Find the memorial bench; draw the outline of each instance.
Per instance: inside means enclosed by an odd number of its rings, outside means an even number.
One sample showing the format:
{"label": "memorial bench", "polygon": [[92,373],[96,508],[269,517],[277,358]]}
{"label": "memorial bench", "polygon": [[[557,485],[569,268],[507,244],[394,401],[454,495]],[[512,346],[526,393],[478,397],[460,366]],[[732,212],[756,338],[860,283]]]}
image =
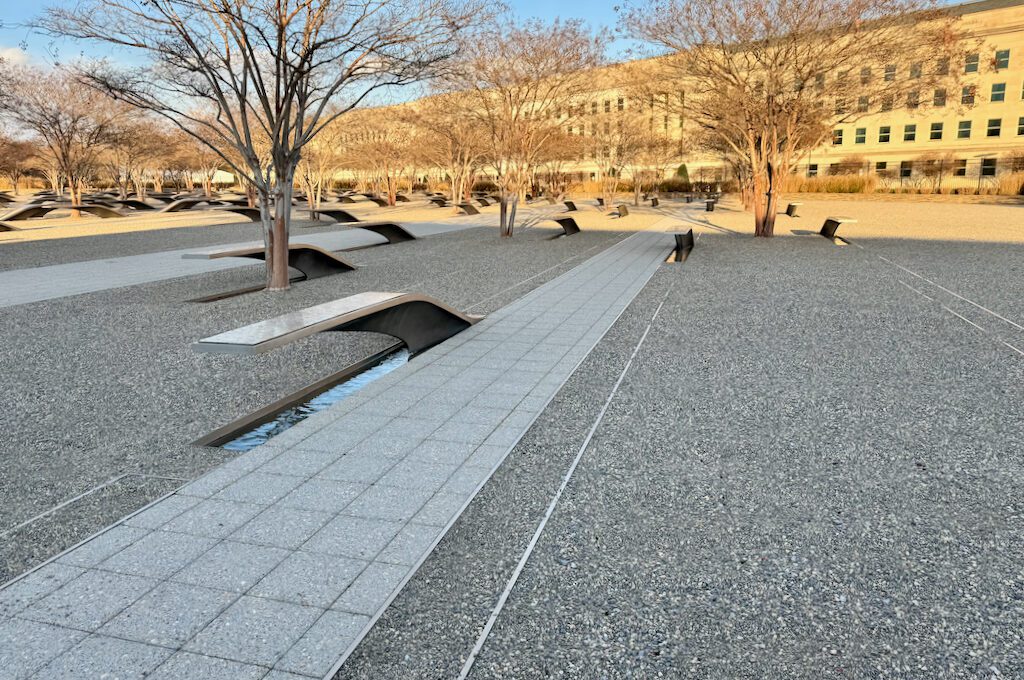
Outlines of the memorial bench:
{"label": "memorial bench", "polygon": [[222,211],[234,213],[247,217],[251,222],[256,223],[262,222],[261,212],[259,208],[244,206],[237,206],[231,205],[229,206],[217,206],[217,209]]}
{"label": "memorial bench", "polygon": [[430,202],[439,207],[448,207],[448,201],[445,197],[441,196],[434,196],[429,199]]}
{"label": "memorial bench", "polygon": [[50,206],[28,205],[2,217],[3,221],[20,221],[44,216],[51,212],[65,210],[76,210],[93,214],[101,218],[117,218],[126,216],[106,206],[84,205],[63,205],[59,204]]}
{"label": "memorial bench", "polygon": [[620,218],[629,216],[628,206],[624,204],[617,205],[617,211],[615,214]]}
{"label": "memorial bench", "polygon": [[823,237],[833,240],[837,238],[836,233],[837,229],[843,224],[850,223],[857,223],[856,219],[848,217],[836,216],[827,217],[819,233]]}
{"label": "memorial bench", "polygon": [[655,196],[656,197],[650,197],[651,205],[651,207],[659,207],[660,203],[659,198]]}
{"label": "memorial bench", "polygon": [[561,226],[564,233],[555,237],[570,236],[581,232],[581,230],[574,217],[566,217],[557,217],[551,218]]}
{"label": "memorial bench", "polygon": [[[334,274],[355,270],[356,266],[335,253],[314,245],[299,243],[289,243],[288,266],[301,272],[307,280],[315,279]],[[183,259],[216,259],[228,257],[244,257],[265,260],[265,245],[261,242],[205,249],[182,254]]]}
{"label": "memorial bench", "polygon": [[798,208],[804,204],[800,202],[790,202],[787,206],[785,214],[790,217],[800,217],[797,213]]}
{"label": "memorial bench", "polygon": [[351,223],[360,222],[361,220],[348,211],[343,209],[320,209],[309,211],[311,220],[319,220],[321,215],[329,217],[338,223]]}
{"label": "memorial bench", "polygon": [[460,203],[456,206],[465,212],[466,215],[479,215],[480,211],[476,207],[469,203]]}
{"label": "memorial bench", "polygon": [[483,317],[465,314],[429,296],[407,293],[379,292],[365,292],[289,313],[202,339],[192,345],[196,351],[244,354],[253,354],[267,351],[319,332],[332,331],[360,331],[381,333],[395,337],[402,341],[413,355],[425,350],[468,328]]}
{"label": "memorial bench", "polygon": [[568,212],[577,211],[578,209],[574,201],[570,200],[565,200],[564,203],[566,207]]}
{"label": "memorial bench", "polygon": [[210,205],[214,205],[220,203],[209,199],[185,198],[176,199],[169,203],[159,210],[161,212],[176,212],[190,210],[201,204],[205,203]]}
{"label": "memorial bench", "polygon": [[695,243],[692,228],[686,232],[674,232],[675,246],[673,252],[668,261],[680,263],[685,262],[694,247]]}

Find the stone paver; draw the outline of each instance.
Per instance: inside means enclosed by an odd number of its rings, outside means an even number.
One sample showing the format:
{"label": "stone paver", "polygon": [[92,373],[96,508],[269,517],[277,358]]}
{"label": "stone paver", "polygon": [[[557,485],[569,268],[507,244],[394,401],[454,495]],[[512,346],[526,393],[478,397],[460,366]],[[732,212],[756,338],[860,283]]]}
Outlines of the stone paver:
{"label": "stone paver", "polygon": [[[254,260],[247,258],[227,258],[211,260],[183,259],[183,255],[200,249],[185,249],[0,272],[0,290],[5,291],[0,301],[0,308],[57,298],[235,268],[254,264]],[[328,250],[342,250],[386,243],[384,237],[364,230],[340,229],[338,231],[304,235],[300,233],[292,235],[292,240],[322,247]],[[440,223],[412,223],[405,226],[419,237],[479,226],[479,223],[456,222]],[[224,244],[228,247],[240,244]]]}
{"label": "stone paver", "polygon": [[[658,268],[672,246],[666,234],[639,233],[599,254],[329,409],[297,425],[268,445],[235,459],[0,592],[0,603],[11,601],[3,631],[24,666],[61,668],[72,662],[98,669],[106,652],[123,672],[203,677],[237,668],[241,678],[267,671],[267,677],[325,677],[346,657],[405,580],[414,572],[547,403]],[[46,626],[35,640],[16,632],[27,621]],[[177,599],[188,611],[176,620],[167,607]]]}

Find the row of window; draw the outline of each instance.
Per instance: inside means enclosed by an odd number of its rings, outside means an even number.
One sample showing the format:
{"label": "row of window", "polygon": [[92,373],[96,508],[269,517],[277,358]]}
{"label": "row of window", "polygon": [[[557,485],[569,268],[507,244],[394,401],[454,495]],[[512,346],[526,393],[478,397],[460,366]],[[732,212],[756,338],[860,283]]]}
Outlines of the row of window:
{"label": "row of window", "polygon": [[[1010,49],[995,50],[991,65],[995,71],[1008,69],[1010,65]],[[980,69],[981,57],[980,53],[975,52],[965,55],[963,70],[964,74],[978,73]],[[935,75],[948,75],[950,71],[949,58],[941,58],[935,62]],[[924,71],[924,65],[920,62],[909,64],[908,73],[911,79],[921,78]],[[898,69],[896,65],[890,64],[883,68],[883,81],[896,81]],[[872,67],[863,67],[860,71],[860,81],[862,85],[869,84],[873,75]],[[819,76],[817,86],[823,86],[823,76]],[[798,83],[798,90],[802,87],[803,83]]]}
{"label": "row of window", "polygon": [[[985,137],[999,137],[1002,133],[1002,118],[987,119],[985,131]],[[956,139],[970,139],[972,135],[973,121],[966,120],[958,122],[956,134]],[[903,141],[908,142],[916,141],[918,132],[918,124],[905,124],[903,128]],[[942,140],[944,133],[944,123],[940,122],[930,123],[929,140]],[[878,143],[887,143],[891,141],[892,133],[892,126],[880,126],[878,133]],[[854,144],[863,144],[867,143],[867,128],[855,128],[854,133]],[[837,146],[844,144],[844,131],[836,128],[833,132],[832,145]],[[1017,120],[1017,136],[1024,136],[1024,115]]]}
{"label": "row of window", "polygon": [[[989,102],[1006,102],[1007,83],[994,83],[991,87]],[[961,93],[961,104],[968,105],[974,105],[977,97],[977,87],[973,85],[963,86]],[[938,88],[933,91],[932,98],[932,105],[936,107],[943,107],[947,105],[948,96],[945,88]],[[918,109],[921,103],[921,93],[917,91],[912,91],[907,93],[905,105],[909,109]],[[857,113],[865,113],[869,111],[871,104],[869,97],[863,95],[857,99]],[[883,96],[880,102],[880,111],[884,112],[893,110],[894,101],[892,96]],[[844,115],[847,111],[847,103],[839,100],[836,104],[836,115]],[[1019,92],[1022,100],[1024,100],[1024,82]]]}
{"label": "row of window", "polygon": [[[997,158],[986,158],[981,160],[979,172],[980,176],[996,176],[998,167]],[[955,159],[948,172],[953,176],[963,177],[967,176],[967,159]],[[914,168],[914,161],[900,161],[898,177],[907,178],[912,176]],[[889,172],[888,163],[884,161],[874,163],[875,172],[881,174]],[[807,167],[807,177],[814,177],[819,175],[819,165],[811,163]],[[829,166],[833,174],[837,174],[842,168],[842,163],[834,163]]]}

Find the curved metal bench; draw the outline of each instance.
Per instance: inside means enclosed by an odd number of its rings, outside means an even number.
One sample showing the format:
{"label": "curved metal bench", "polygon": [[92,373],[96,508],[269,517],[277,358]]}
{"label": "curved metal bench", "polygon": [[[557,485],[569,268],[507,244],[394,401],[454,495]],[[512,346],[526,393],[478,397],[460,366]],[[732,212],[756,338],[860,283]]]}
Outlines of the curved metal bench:
{"label": "curved metal bench", "polygon": [[376,233],[386,238],[390,244],[415,240],[419,238],[409,231],[403,226],[397,223],[391,222],[381,222],[363,223],[352,224],[353,228],[364,229]]}
{"label": "curved metal bench", "polygon": [[365,292],[286,314],[202,339],[192,345],[196,351],[244,354],[261,353],[313,334],[328,331],[363,331],[387,334],[400,339],[413,354],[423,351],[468,328],[483,317],[465,314],[431,297],[417,294],[385,292]]}
{"label": "curved metal bench", "polygon": [[569,236],[580,233],[581,229],[573,217],[557,217],[551,218],[562,227],[564,234],[556,236],[556,238],[563,236]]}
{"label": "curved metal bench", "polygon": [[0,203],[7,204],[16,202],[14,198],[8,195],[0,193]]}
{"label": "curved metal bench", "polygon": [[321,215],[327,216],[332,219],[337,223],[354,223],[362,221],[348,211],[341,209],[319,209],[309,211],[311,220],[318,220]]}
{"label": "curved metal bench", "polygon": [[14,226],[0,221],[0,232],[14,231],[18,231],[21,229]]}
{"label": "curved metal bench", "polygon": [[673,233],[675,241],[675,247],[668,261],[680,263],[685,262],[695,245],[695,241],[692,229],[685,232],[679,232]]}
{"label": "curved metal bench", "polygon": [[91,213],[101,218],[116,218],[125,217],[125,215],[105,206],[91,205],[58,205],[49,206],[33,205],[26,206],[1,218],[6,221],[20,221],[44,216],[51,212],[63,210],[74,210]]}
{"label": "curved metal bench", "polygon": [[192,209],[198,205],[204,203],[212,205],[216,203],[213,200],[205,199],[185,198],[183,199],[176,199],[169,203],[159,210],[161,212],[175,212]]}
{"label": "curved metal bench", "polygon": [[617,210],[616,215],[621,218],[629,216],[629,211],[627,205],[623,204],[617,205]]}
{"label": "curved metal bench", "polygon": [[262,222],[261,212],[259,208],[244,206],[217,206],[217,210],[239,214],[249,218],[251,222],[256,223]]}
{"label": "curved metal bench", "polygon": [[467,203],[460,203],[456,206],[465,212],[466,215],[479,215],[480,211],[476,207],[471,204]]}
{"label": "curved metal bench", "polygon": [[836,231],[843,223],[857,223],[856,219],[848,217],[834,216],[836,217],[827,217],[819,233],[821,235],[826,238],[834,240],[836,238]]}
{"label": "curved metal bench", "polygon": [[371,196],[367,196],[367,200],[374,203],[379,207],[387,207],[389,204],[387,200],[382,198]]}
{"label": "curved metal bench", "polygon": [[439,207],[448,207],[448,200],[444,197],[434,196],[429,199],[430,202]]}
{"label": "curved metal bench", "polygon": [[574,201],[570,200],[565,200],[564,203],[566,207],[568,212],[577,211],[578,209]]}
{"label": "curved metal bench", "polygon": [[[334,274],[355,270],[357,267],[334,252],[326,250],[318,246],[300,243],[289,243],[289,266],[303,273],[306,281]],[[217,259],[227,257],[244,257],[265,260],[265,248],[263,242],[255,242],[251,244],[244,244],[228,247],[212,248],[183,254],[183,259]]]}
{"label": "curved metal bench", "polygon": [[145,211],[156,210],[156,208],[140,200],[130,199],[125,199],[121,200],[116,200],[112,202],[137,211]]}

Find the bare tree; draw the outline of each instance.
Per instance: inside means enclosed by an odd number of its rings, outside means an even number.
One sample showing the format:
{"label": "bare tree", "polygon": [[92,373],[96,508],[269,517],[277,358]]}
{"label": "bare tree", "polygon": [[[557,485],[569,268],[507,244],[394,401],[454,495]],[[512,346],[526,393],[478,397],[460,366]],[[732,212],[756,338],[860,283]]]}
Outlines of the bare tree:
{"label": "bare tree", "polygon": [[137,110],[132,109],[123,112],[117,121],[110,126],[105,147],[100,156],[100,163],[117,188],[122,199],[126,199],[131,190],[139,194],[145,169],[167,153],[167,139],[160,129],[159,123],[142,115]]}
{"label": "bare tree", "polygon": [[341,119],[334,121],[323,129],[320,134],[305,147],[298,169],[300,184],[305,192],[309,210],[318,210],[323,199],[324,192],[330,185],[342,167],[343,152],[342,141],[345,131]]}
{"label": "bare tree", "polygon": [[932,192],[941,192],[943,178],[953,172],[956,162],[954,154],[950,152],[930,152],[918,156],[914,164],[922,179],[930,183]]}
{"label": "bare tree", "polygon": [[[37,135],[42,141],[49,159],[53,178],[61,177],[61,184],[66,183],[73,205],[80,205],[86,183],[96,171],[100,154],[107,142],[121,112],[106,96],[83,86],[72,75],[60,70],[45,71],[32,66],[16,65],[6,67],[0,75],[0,89],[5,93],[0,99],[0,113]],[[61,188],[54,182],[54,190]]]}
{"label": "bare tree", "polygon": [[407,169],[413,162],[413,129],[396,108],[366,109],[354,111],[339,120],[352,132],[352,140],[345,145],[344,166],[370,180],[375,192],[384,194],[389,205],[395,205],[398,186]]}
{"label": "bare tree", "polygon": [[579,20],[544,24],[536,19],[514,27],[498,26],[483,31],[467,41],[454,83],[457,89],[464,89],[476,99],[471,108],[488,131],[490,160],[500,189],[500,232],[503,237],[513,236],[517,200],[525,192],[549,142],[578,119],[581,112],[573,105],[590,87],[590,71],[603,61],[604,36],[590,34]]}
{"label": "bare tree", "polygon": [[37,144],[31,140],[17,139],[4,135],[0,139],[0,176],[4,177],[11,183],[14,194],[18,194],[21,180],[27,176],[37,167],[38,163],[35,157],[37,150]]}
{"label": "bare tree", "polygon": [[[293,185],[302,150],[332,119],[362,102],[375,91],[421,81],[454,55],[458,34],[478,12],[471,0],[132,0],[84,0],[73,8],[50,7],[41,25],[52,33],[130,48],[149,57],[146,66],[119,69],[104,61],[78,74],[87,84],[133,106],[159,114],[218,153],[239,177],[258,192],[266,250],[268,291],[288,288],[287,255]],[[255,146],[260,135],[270,141],[270,164],[264,163]]]}
{"label": "bare tree", "polygon": [[628,6],[621,11],[622,25],[631,33],[668,53],[656,62],[683,86],[686,116],[717,137],[749,167],[756,236],[772,236],[781,182],[804,153],[824,142],[835,125],[897,104],[919,109],[930,105],[919,93],[948,84],[952,77],[949,64],[964,48],[952,14],[927,8],[930,0],[650,0],[644,4]]}

